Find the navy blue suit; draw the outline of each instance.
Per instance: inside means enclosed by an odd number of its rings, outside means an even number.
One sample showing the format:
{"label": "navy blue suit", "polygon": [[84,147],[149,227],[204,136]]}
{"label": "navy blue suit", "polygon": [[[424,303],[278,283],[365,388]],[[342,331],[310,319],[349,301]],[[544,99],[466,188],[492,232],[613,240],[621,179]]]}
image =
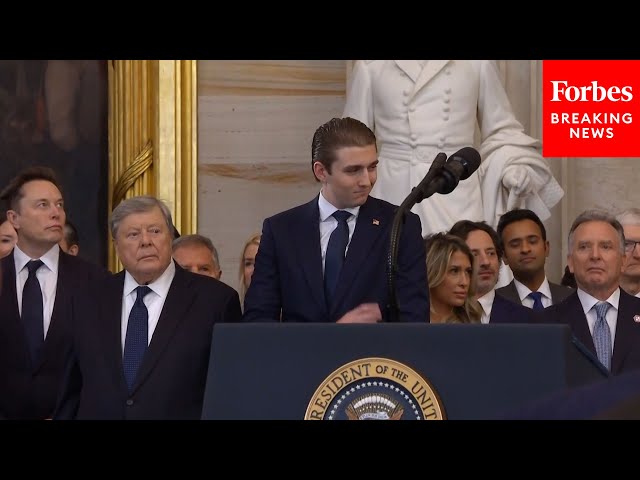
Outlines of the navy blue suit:
{"label": "navy blue suit", "polygon": [[[388,306],[389,301],[387,267],[391,228],[397,207],[385,201],[371,197],[360,207],[355,228],[338,281],[333,305],[330,312],[325,299],[320,238],[318,196],[308,203],[265,219],[251,283],[245,299],[244,322],[272,321],[295,322],[335,322],[352,309],[365,302],[378,302],[385,321],[389,320]],[[425,251],[419,217],[409,211],[398,244],[398,271],[396,275],[396,295],[399,311],[398,320],[404,322],[429,322],[429,303]]]}
{"label": "navy blue suit", "polygon": [[125,270],[104,281],[89,285],[85,293],[74,298],[72,316],[73,328],[72,351],[67,360],[61,395],[53,419],[136,420],[197,420],[201,417],[213,327],[216,322],[237,322],[242,316],[237,292],[227,285],[210,277],[186,271],[176,264],[176,270],[156,327],[138,372],[132,393],[128,392],[122,364],[121,321]]}
{"label": "navy blue suit", "polygon": [[502,323],[535,323],[536,319],[537,318],[532,309],[525,307],[519,303],[515,303],[507,299],[496,293],[492,306],[489,323],[493,324]]}
{"label": "navy blue suit", "polygon": [[[616,330],[613,348],[613,355],[611,361],[611,373],[614,375],[640,368],[640,299],[628,294],[620,288],[620,296]],[[576,291],[559,304],[555,304],[545,309],[542,313],[545,322],[556,323],[565,323],[570,325],[574,335],[596,356],[596,350],[583,308]]]}

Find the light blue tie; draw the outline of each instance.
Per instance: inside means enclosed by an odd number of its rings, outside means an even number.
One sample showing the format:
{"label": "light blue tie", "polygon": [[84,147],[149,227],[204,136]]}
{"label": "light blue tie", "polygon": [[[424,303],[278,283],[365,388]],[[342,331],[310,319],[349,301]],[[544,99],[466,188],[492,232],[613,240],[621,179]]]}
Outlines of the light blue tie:
{"label": "light blue tie", "polygon": [[597,314],[597,319],[593,331],[593,339],[598,358],[603,365],[609,370],[611,361],[612,347],[611,332],[608,324],[606,320],[606,314],[610,306],[609,302],[598,302],[594,307]]}

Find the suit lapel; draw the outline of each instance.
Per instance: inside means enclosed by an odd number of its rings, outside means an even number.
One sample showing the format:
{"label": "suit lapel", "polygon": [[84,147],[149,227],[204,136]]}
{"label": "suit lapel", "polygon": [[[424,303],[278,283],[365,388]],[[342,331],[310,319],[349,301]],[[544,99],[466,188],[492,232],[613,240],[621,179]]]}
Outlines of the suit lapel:
{"label": "suit lapel", "polygon": [[505,290],[506,295],[504,295],[505,297],[513,302],[518,304],[522,304],[517,289],[513,280],[507,285],[507,286]]}
{"label": "suit lapel", "polygon": [[[64,333],[64,327],[63,323],[70,313],[68,304],[70,296],[68,293],[71,288],[69,284],[73,273],[69,271],[71,267],[69,264],[67,255],[61,250],[59,252],[58,271],[56,285],[56,292],[53,310],[46,337],[44,343],[44,351],[40,358],[40,363],[38,369],[49,356],[49,350],[57,348],[58,341]],[[57,354],[55,351],[51,354]]]}
{"label": "suit lapel", "polygon": [[21,343],[20,351],[24,352],[26,361],[30,362],[29,350],[20,315],[18,304],[16,286],[16,275],[13,251],[2,260],[2,303],[0,306],[3,310],[1,315],[7,323],[7,329],[11,332],[18,332],[15,341]]}
{"label": "suit lapel", "polygon": [[163,351],[173,335],[176,328],[183,319],[188,317],[187,314],[195,298],[195,292],[189,288],[190,281],[185,271],[176,265],[176,270],[175,275],[170,287],[148,348],[145,354],[133,387],[134,392],[151,372],[157,363]]}
{"label": "suit lapel", "polygon": [[634,337],[633,329],[634,325],[633,316],[640,314],[638,311],[632,311],[628,301],[628,295],[620,289],[619,307],[616,326],[616,330],[614,342],[613,353],[611,364],[611,372],[614,374],[618,373],[622,366],[625,358],[629,352],[632,346],[632,340]]}
{"label": "suit lapel", "polygon": [[420,75],[422,68],[417,60],[395,60],[396,65],[415,83],[418,79]]}
{"label": "suit lapel", "polygon": [[[5,257],[2,261],[2,283],[3,297],[5,298],[5,302],[2,308],[6,310],[2,313],[5,313],[10,321],[15,322],[17,326],[22,330],[22,325],[20,319],[20,312],[18,306],[16,286],[16,278],[15,263],[12,250],[9,256]],[[24,345],[27,349],[26,339],[24,339]]]}
{"label": "suit lapel", "polygon": [[324,285],[319,225],[319,216],[318,197],[317,197],[306,205],[301,218],[301,223],[298,228],[292,228],[292,237],[294,241],[294,247],[298,253],[298,264],[302,266],[306,278],[314,298],[319,307],[326,311],[326,301],[324,293]]}
{"label": "suit lapel", "polygon": [[449,61],[450,60],[428,60],[426,64],[422,69],[418,78],[416,81],[413,92],[414,97]]}
{"label": "suit lapel", "polygon": [[110,277],[105,282],[106,287],[102,296],[100,295],[98,327],[103,330],[102,335],[104,347],[109,364],[114,366],[114,372],[116,383],[120,385],[123,390],[127,391],[126,380],[124,376],[122,359],[123,355],[122,338],[122,312],[123,304],[124,270]]}
{"label": "suit lapel", "polygon": [[362,266],[367,260],[372,245],[383,231],[389,231],[382,223],[387,219],[376,218],[377,209],[370,196],[359,210],[358,216],[354,232],[348,247],[347,255],[339,276],[332,311],[339,305],[347,294],[354,281],[357,274],[362,271]]}
{"label": "suit lapel", "polygon": [[567,299],[566,303],[560,304],[564,307],[559,312],[561,316],[567,319],[575,336],[591,351],[596,355],[596,350],[591,333],[589,329],[588,322],[581,303],[576,291]]}

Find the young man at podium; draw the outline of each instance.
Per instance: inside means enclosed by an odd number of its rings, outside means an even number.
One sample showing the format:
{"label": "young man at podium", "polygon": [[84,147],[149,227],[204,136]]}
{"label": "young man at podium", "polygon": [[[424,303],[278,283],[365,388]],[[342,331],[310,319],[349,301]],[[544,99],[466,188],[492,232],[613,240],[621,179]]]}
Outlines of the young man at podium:
{"label": "young man at podium", "polygon": [[245,298],[243,322],[310,322],[373,323],[394,318],[401,322],[428,322],[429,301],[425,262],[425,252],[418,215],[408,212],[398,243],[398,268],[396,277],[398,314],[390,314],[387,268],[391,229],[397,206],[369,195],[377,177],[378,158],[375,135],[364,123],[348,117],[332,119],[317,129],[312,140],[312,170],[321,187],[319,194],[311,201],[266,219],[263,224],[262,235],[251,284]]}

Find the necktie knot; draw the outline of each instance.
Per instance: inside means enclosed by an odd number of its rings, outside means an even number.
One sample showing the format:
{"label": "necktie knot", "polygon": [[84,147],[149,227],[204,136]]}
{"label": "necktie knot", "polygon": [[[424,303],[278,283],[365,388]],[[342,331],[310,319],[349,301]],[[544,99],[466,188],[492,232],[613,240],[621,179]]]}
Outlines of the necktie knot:
{"label": "necktie knot", "polygon": [[598,319],[605,318],[607,312],[611,305],[607,302],[598,302],[594,307],[596,311]]}
{"label": "necktie knot", "polygon": [[338,223],[345,222],[351,217],[352,213],[342,210],[336,210],[332,215],[337,219]]}
{"label": "necktie knot", "polygon": [[542,303],[542,293],[538,291],[532,291],[528,296],[533,299],[533,310],[544,310],[544,306]]}
{"label": "necktie knot", "polygon": [[41,260],[31,260],[26,265],[30,276],[36,273],[39,268],[44,264]]}
{"label": "necktie knot", "polygon": [[142,302],[145,296],[152,291],[149,286],[139,286],[135,289],[137,293],[136,302]]}

